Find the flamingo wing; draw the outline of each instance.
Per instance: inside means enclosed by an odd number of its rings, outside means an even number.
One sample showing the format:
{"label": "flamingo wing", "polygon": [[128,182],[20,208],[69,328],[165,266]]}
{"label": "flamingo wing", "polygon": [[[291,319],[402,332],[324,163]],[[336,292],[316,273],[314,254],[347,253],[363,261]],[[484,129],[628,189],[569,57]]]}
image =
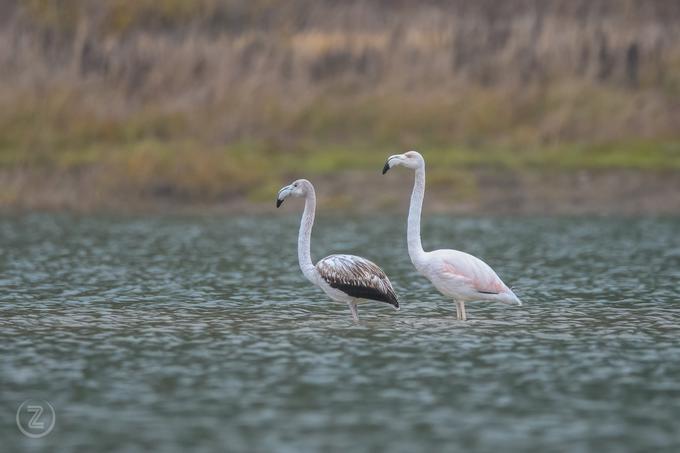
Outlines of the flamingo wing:
{"label": "flamingo wing", "polygon": [[496,295],[510,291],[507,287],[493,270],[493,269],[480,259],[466,253],[452,250],[439,251],[440,265],[440,275],[458,286],[464,286],[480,294],[492,295]]}
{"label": "flamingo wing", "polygon": [[399,307],[398,299],[390,281],[382,269],[372,262],[364,258],[352,255],[331,255],[322,259],[316,264],[316,268],[323,280],[332,287],[342,291],[352,297],[386,302],[397,308]]}

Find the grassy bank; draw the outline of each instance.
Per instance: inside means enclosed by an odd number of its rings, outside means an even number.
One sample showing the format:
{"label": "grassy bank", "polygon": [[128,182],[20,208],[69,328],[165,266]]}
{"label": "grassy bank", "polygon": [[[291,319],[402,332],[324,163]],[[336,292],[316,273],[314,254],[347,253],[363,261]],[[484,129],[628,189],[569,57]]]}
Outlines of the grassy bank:
{"label": "grassy bank", "polygon": [[[377,204],[388,210],[398,207],[401,199],[391,195],[379,173],[386,156],[404,150],[381,145],[300,145],[295,153],[283,152],[270,143],[246,143],[212,147],[189,141],[168,143],[157,140],[144,140],[120,145],[93,145],[87,148],[66,151],[28,163],[19,158],[11,163],[4,162],[0,170],[3,186],[2,207],[82,210],[160,208],[180,209],[212,205],[226,205],[229,210],[248,211],[264,204],[268,206],[279,187],[297,177],[306,177],[317,183],[325,195],[320,201],[324,204],[364,210]],[[569,181],[583,175],[616,175],[623,179],[643,178],[631,189],[644,191],[648,181],[665,180],[680,181],[680,143],[628,142],[593,145],[571,144],[539,148],[463,147],[419,147],[428,161],[428,183],[433,197],[454,198],[461,203],[477,203],[485,190],[498,190],[498,186],[504,187],[510,199],[521,180],[525,190],[540,194],[549,192],[556,206],[574,190]],[[598,206],[597,197],[584,196],[584,210],[593,212],[603,209],[615,212],[618,199],[631,196],[619,191],[622,186],[608,184],[607,206]],[[680,207],[675,200],[679,188],[656,193],[662,212],[673,212]],[[362,197],[365,192],[374,192],[372,201]],[[539,212],[541,208],[528,206],[525,210]],[[558,183],[554,178],[568,178],[566,183]]]}
{"label": "grassy bank", "polygon": [[672,2],[595,1],[577,5],[569,0],[488,2],[458,0],[451,2],[398,2],[388,9],[376,1],[271,3],[267,1],[200,0],[189,8],[181,1],[25,0],[0,2],[0,66],[4,69],[0,92],[0,180],[4,187],[0,206],[90,209],[145,205],[231,204],[246,209],[268,199],[281,184],[301,176],[332,182],[328,198],[343,204],[342,187],[358,178],[366,185],[387,155],[415,148],[427,155],[431,185],[456,190],[463,202],[479,199],[487,187],[524,183],[537,192],[545,191],[551,175],[640,173],[640,193],[654,177],[675,179],[680,169],[680,52],[679,7]]}
{"label": "grassy bank", "polygon": [[[525,93],[523,100],[509,102],[507,90],[469,90],[440,100],[390,96],[322,97],[290,110],[281,101],[257,104],[250,113],[252,132],[241,132],[225,140],[215,119],[240,114],[240,109],[227,104],[189,111],[170,113],[149,107],[121,116],[89,107],[88,90],[54,89],[41,96],[25,95],[5,98],[0,114],[0,170],[6,174],[35,175],[18,178],[12,195],[5,195],[3,204],[21,204],[34,185],[32,179],[48,173],[59,179],[79,178],[89,174],[83,191],[97,192],[102,199],[115,198],[175,201],[179,203],[217,203],[239,199],[254,203],[269,199],[276,188],[290,179],[378,169],[388,155],[416,148],[428,157],[431,184],[454,184],[474,194],[479,184],[469,173],[475,169],[498,174],[620,170],[680,172],[680,139],[663,124],[674,121],[662,115],[663,108],[648,99],[646,93],[632,93],[625,89],[580,87],[579,99],[567,98],[573,87],[567,86],[554,91]],[[637,116],[640,104],[648,111],[646,118],[637,120],[635,128],[625,129],[626,122]],[[581,134],[590,138],[582,141],[575,138]],[[648,123],[653,133],[644,133]]]}

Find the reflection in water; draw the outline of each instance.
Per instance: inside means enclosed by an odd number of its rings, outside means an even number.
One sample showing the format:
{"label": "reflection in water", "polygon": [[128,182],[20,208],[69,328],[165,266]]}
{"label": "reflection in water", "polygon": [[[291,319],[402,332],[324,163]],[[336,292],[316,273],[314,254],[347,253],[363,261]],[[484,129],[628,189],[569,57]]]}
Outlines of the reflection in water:
{"label": "reflection in water", "polygon": [[48,399],[55,407],[58,422],[53,433],[31,447],[44,450],[154,448],[162,451],[211,450],[259,450],[294,451],[308,449],[417,451],[456,447],[467,450],[643,450],[680,448],[677,421],[680,416],[680,340],[677,283],[680,279],[680,223],[670,220],[536,219],[430,219],[424,226],[425,248],[453,247],[475,254],[490,263],[526,304],[520,308],[488,303],[469,303],[468,322],[455,322],[455,308],[414,271],[406,254],[404,218],[322,220],[314,234],[316,259],[336,251],[358,253],[381,264],[390,277],[403,303],[400,313],[383,303],[360,305],[361,325],[351,324],[345,305],[332,302],[300,276],[296,256],[297,218],[116,218],[31,215],[0,220],[0,345],[0,405],[5,423],[0,424],[0,436],[13,452],[35,442],[22,436],[12,422],[16,408],[26,398]]}

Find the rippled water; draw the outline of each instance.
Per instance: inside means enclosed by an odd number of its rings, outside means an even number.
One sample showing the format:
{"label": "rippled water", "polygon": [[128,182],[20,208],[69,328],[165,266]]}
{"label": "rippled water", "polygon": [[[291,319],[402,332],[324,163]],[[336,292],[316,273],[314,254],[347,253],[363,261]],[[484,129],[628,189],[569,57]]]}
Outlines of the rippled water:
{"label": "rippled water", "polygon": [[[360,305],[361,325],[352,324],[348,307],[331,302],[302,278],[296,260],[297,215],[271,218],[181,217],[127,218],[27,215],[0,219],[0,437],[3,451],[96,451],[152,449],[165,452],[196,451],[440,451],[445,448],[466,451],[680,451],[680,423],[680,221],[664,219],[462,219],[428,216],[423,232],[425,248],[454,247],[473,253],[488,261],[526,304],[520,308],[480,302],[468,304],[469,322],[455,321],[455,307],[413,271],[405,250],[403,217],[351,219],[327,217],[315,228],[312,253],[317,259],[333,252],[359,253],[379,263],[392,279],[403,303],[400,313],[381,303]],[[21,402],[30,398],[50,400],[56,411],[55,429],[42,439],[28,439],[18,431],[14,417]]]}

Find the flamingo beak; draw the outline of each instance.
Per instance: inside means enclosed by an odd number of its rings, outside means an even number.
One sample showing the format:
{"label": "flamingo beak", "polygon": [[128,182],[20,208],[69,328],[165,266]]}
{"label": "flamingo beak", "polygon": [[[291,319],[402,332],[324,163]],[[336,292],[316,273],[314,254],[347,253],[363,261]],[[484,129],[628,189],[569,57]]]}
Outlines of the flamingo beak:
{"label": "flamingo beak", "polygon": [[390,168],[389,160],[390,159],[388,159],[385,164],[382,170],[382,173],[383,175],[389,171],[391,167]]}
{"label": "flamingo beak", "polygon": [[397,166],[402,159],[402,155],[391,155],[393,156],[389,156],[383,168],[382,173],[383,175],[392,168],[391,164],[390,163],[392,159],[396,159],[397,161]]}
{"label": "flamingo beak", "polygon": [[277,195],[276,207],[279,208],[286,198],[289,196],[292,189],[290,185],[288,185],[279,190],[279,191]]}

